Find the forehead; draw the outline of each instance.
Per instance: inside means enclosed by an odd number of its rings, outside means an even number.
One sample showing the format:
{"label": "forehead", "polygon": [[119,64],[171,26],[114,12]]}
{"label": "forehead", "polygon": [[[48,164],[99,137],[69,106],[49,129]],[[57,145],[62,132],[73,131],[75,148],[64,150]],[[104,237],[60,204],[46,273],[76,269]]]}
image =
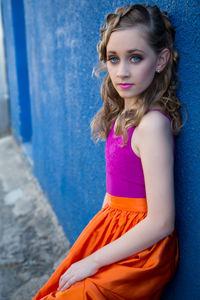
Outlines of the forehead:
{"label": "forehead", "polygon": [[148,44],[147,41],[145,34],[144,29],[140,28],[127,28],[129,29],[125,29],[112,32],[107,45],[107,52],[110,51],[116,51],[114,52],[121,51],[127,51],[131,49],[136,49],[144,51],[147,51],[152,50]]}

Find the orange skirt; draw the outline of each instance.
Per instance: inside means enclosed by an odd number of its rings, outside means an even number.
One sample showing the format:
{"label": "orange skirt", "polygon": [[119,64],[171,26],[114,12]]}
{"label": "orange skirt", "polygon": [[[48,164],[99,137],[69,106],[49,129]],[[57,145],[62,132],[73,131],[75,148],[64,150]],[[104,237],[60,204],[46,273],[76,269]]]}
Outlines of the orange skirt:
{"label": "orange skirt", "polygon": [[149,248],[120,261],[101,268],[96,274],[81,281],[77,282],[64,292],[57,292],[58,285],[60,277],[72,264],[86,257],[107,244],[117,239],[146,217],[147,213],[147,205],[146,198],[125,198],[112,196],[107,193],[108,202],[89,223],[77,239],[67,256],[58,268],[43,287],[39,291],[33,300],[68,300],[92,300],[120,300],[124,299],[131,300],[159,300],[164,287],[174,275],[177,267],[179,255],[178,242],[177,236],[175,231]]}

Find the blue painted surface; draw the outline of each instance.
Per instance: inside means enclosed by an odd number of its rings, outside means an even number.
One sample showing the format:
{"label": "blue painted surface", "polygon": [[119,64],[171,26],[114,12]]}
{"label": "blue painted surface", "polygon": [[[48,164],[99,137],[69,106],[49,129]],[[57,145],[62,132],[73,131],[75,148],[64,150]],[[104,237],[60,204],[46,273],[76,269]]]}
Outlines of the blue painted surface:
{"label": "blue painted surface", "polygon": [[15,46],[16,64],[17,76],[19,96],[19,102],[20,110],[19,114],[20,120],[20,132],[23,142],[27,142],[31,140],[32,134],[31,114],[30,109],[29,81],[27,61],[26,39],[25,28],[24,11],[23,0],[11,0],[12,12],[12,17],[14,34]]}
{"label": "blue painted surface", "polygon": [[[7,2],[3,2],[3,10],[5,5],[9,11],[8,17],[8,21],[4,19],[5,27],[5,32],[7,29],[10,33],[11,39],[11,44],[10,41],[6,41],[10,43],[6,49],[7,59],[12,61],[13,63],[8,70],[8,76],[10,80],[14,77],[14,84],[11,82],[9,82],[10,92],[10,96],[13,101],[11,101],[11,113],[13,117],[12,120],[13,121],[12,126],[15,137],[20,141],[27,142],[31,140],[32,132],[31,118],[30,105],[29,84],[29,80],[27,66],[26,39],[25,31],[24,14],[23,0],[12,0]],[[15,76],[12,75],[13,70],[15,72]],[[12,51],[10,48],[12,44]]]}
{"label": "blue painted surface", "polygon": [[[32,146],[32,152],[34,163],[34,171],[49,199],[69,239],[73,242],[84,227],[101,206],[105,192],[105,175],[104,144],[96,145],[91,140],[89,123],[95,113],[101,105],[100,92],[100,81],[91,77],[92,69],[98,58],[96,51],[96,44],[99,39],[99,29],[104,23],[104,15],[129,1],[96,1],[72,0],[65,1],[53,0],[39,1],[25,0],[24,5],[26,32],[28,67],[29,75],[33,133]],[[182,102],[186,104],[189,114],[189,118],[181,133],[176,139],[176,150],[175,175],[177,227],[180,243],[180,264],[176,277],[168,286],[163,299],[199,299],[200,293],[200,284],[199,279],[200,262],[197,258],[200,251],[199,231],[200,220],[198,214],[200,208],[199,195],[199,153],[200,103],[199,80],[200,52],[199,48],[200,32],[200,5],[198,0],[189,1],[159,0],[148,2],[158,4],[160,8],[167,11],[177,32],[176,37],[176,47],[180,54],[180,62],[179,75],[181,83],[178,94]],[[10,6],[10,0],[3,0],[3,8],[5,28],[7,33],[6,43],[8,62],[8,73],[11,96],[12,130],[18,132],[19,109],[18,94],[13,93],[18,90],[16,66],[14,51],[15,45],[13,37],[12,18]]]}
{"label": "blue painted surface", "polygon": [[13,134],[17,140],[20,140],[20,132],[19,105],[18,103],[19,95],[17,79],[16,60],[15,54],[14,37],[12,22],[12,16],[11,1],[9,0],[7,1],[2,1],[2,19],[4,30],[5,52],[5,54],[7,62],[7,74],[8,90],[10,98],[10,120]]}

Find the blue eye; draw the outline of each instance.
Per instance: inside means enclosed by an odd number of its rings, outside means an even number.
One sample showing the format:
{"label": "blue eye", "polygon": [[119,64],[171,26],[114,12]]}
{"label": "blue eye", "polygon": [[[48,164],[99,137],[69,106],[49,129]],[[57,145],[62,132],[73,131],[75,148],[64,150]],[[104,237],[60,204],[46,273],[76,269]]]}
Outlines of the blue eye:
{"label": "blue eye", "polygon": [[116,63],[120,60],[116,57],[112,57],[107,59],[109,60],[107,61],[111,61],[110,62],[115,64]]}
{"label": "blue eye", "polygon": [[137,56],[133,56],[131,59],[132,62],[137,63],[141,61],[143,59],[141,57]]}

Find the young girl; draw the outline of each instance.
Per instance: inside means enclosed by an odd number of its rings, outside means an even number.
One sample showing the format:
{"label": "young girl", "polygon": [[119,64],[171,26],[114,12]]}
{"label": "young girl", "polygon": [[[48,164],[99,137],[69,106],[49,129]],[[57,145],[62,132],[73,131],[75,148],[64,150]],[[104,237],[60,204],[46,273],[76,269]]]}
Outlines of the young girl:
{"label": "young girl", "polygon": [[102,64],[98,71],[104,70],[108,71],[102,85],[102,91],[103,107],[96,115],[92,123],[92,133],[99,139],[106,139],[106,193],[102,208],[83,231],[71,249],[68,255],[49,280],[33,299],[35,300],[66,299],[90,299],[94,300],[139,299],[143,300],[160,299],[163,288],[175,274],[179,257],[177,236],[174,226],[175,220],[174,187],[173,167],[174,163],[174,134],[178,134],[181,128],[180,103],[175,93],[176,74],[178,55],[173,46],[175,33],[166,13],[162,13],[156,5],[137,4],[118,8],[115,13],[107,16],[105,25],[101,30],[101,39],[98,44],[98,51]]}

